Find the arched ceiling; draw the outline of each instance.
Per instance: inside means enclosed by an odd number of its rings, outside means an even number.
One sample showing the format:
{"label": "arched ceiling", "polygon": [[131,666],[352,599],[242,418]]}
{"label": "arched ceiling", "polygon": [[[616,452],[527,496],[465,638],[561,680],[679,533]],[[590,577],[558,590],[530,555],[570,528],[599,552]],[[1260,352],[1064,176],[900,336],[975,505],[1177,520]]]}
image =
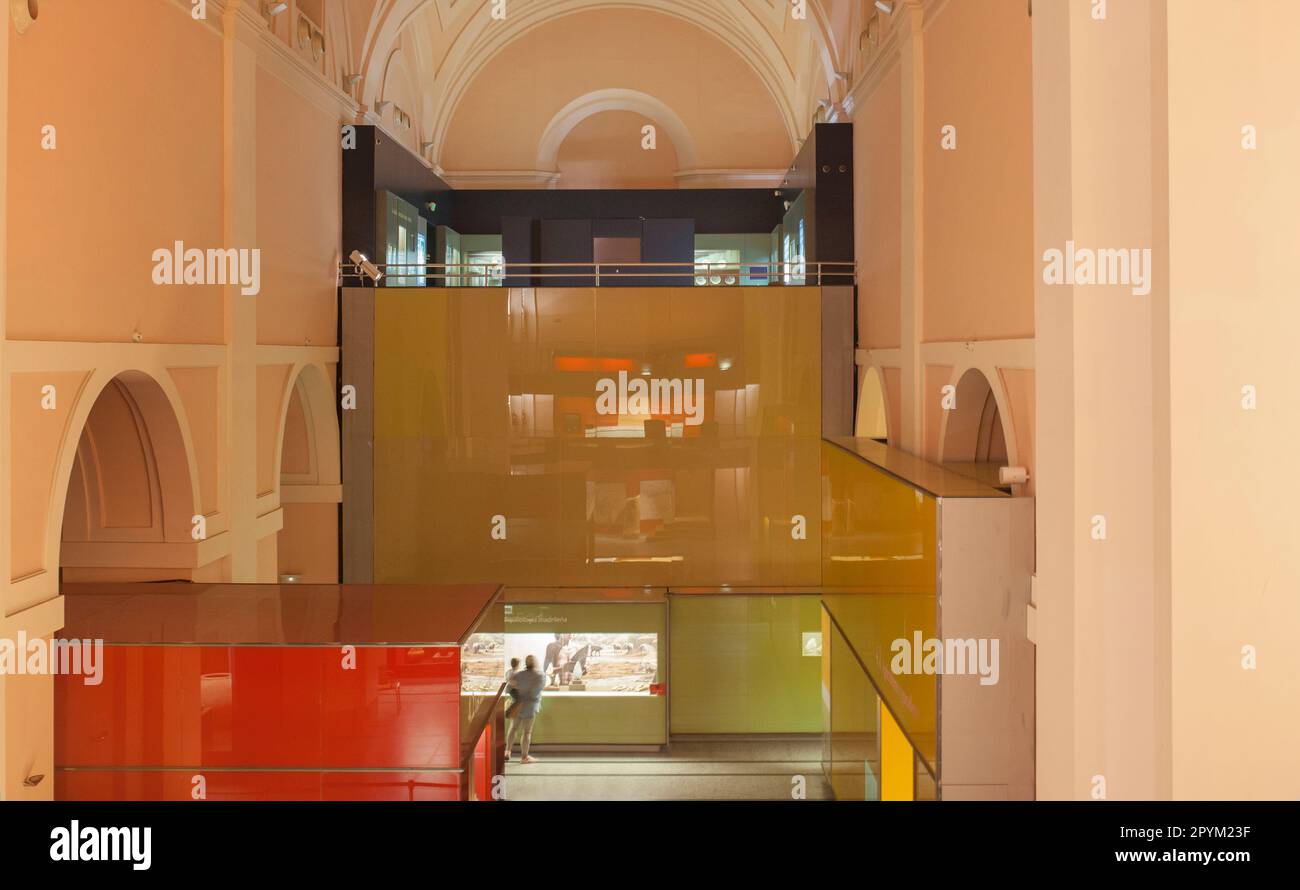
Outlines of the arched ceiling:
{"label": "arched ceiling", "polygon": [[[485,96],[482,79],[510,77],[496,61],[521,41],[536,49],[538,33],[557,34],[564,29],[607,28],[610,17],[626,19],[629,34],[643,28],[646,15],[665,18],[702,34],[717,50],[700,54],[727,60],[736,70],[717,75],[744,95],[750,82],[760,87],[765,107],[718,108],[712,123],[695,120],[691,129],[714,127],[726,130],[728,113],[763,119],[769,134],[786,145],[785,156],[770,167],[783,169],[808,131],[821,102],[839,103],[848,87],[848,74],[840,69],[852,62],[853,32],[870,0],[806,0],[807,17],[794,18],[790,0],[503,0],[382,0],[337,0],[350,53],[361,76],[354,93],[369,117],[393,131],[391,101],[413,120],[408,132],[394,134],[438,169],[445,169],[454,183],[456,171],[444,154],[462,121],[466,96]],[[685,121],[692,116],[666,97],[684,73],[665,64],[662,89],[642,78],[635,86],[624,81],[625,65],[608,53],[593,53],[582,89],[573,95],[538,97],[555,106],[543,109],[548,120],[587,94],[605,90],[634,89],[668,105],[672,117]],[[546,171],[516,169],[499,171],[516,183]],[[702,165],[714,171],[720,165],[705,157]],[[696,140],[707,145],[709,134],[696,132]],[[531,132],[514,138],[538,139],[541,134]],[[536,157],[540,146],[533,144],[529,153]],[[626,108],[645,115],[645,107]],[[504,7],[504,18],[492,16]]]}

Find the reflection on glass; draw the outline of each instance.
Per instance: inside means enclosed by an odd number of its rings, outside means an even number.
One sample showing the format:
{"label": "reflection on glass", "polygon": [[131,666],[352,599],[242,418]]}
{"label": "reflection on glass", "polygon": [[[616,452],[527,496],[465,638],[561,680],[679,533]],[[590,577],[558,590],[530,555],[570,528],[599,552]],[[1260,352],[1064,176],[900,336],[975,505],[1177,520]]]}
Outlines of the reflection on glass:
{"label": "reflection on glass", "polygon": [[829,637],[830,661],[830,704],[826,769],[836,800],[880,800],[878,697],[872,685],[839,629],[832,622]]}
{"label": "reflection on glass", "polygon": [[820,536],[791,537],[791,517],[820,514],[820,301],[815,288],[613,288],[531,288],[390,290],[377,300],[375,324],[375,580],[382,583],[451,580],[565,586],[772,584],[817,584]]}

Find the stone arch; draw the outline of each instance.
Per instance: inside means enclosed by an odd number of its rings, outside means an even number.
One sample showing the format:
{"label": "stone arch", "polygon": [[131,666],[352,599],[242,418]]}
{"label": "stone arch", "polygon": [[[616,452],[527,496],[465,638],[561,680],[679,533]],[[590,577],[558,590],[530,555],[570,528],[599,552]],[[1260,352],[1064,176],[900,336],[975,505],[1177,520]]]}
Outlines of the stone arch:
{"label": "stone arch", "polygon": [[955,368],[949,383],[956,386],[956,407],[944,413],[940,429],[939,462],[994,463],[1004,466],[1017,464],[1018,454],[1011,417],[1005,393],[992,382],[998,375],[991,377],[976,366]]}
{"label": "stone arch", "polygon": [[338,581],[338,506],[341,500],[341,478],[339,425],[333,386],[326,367],[312,363],[293,367],[280,411],[274,468],[281,522],[275,543],[276,572],[281,578],[292,575],[307,583],[334,583]]}
{"label": "stone arch", "polygon": [[337,485],[340,481],[340,446],[338,417],[335,408],[334,389],[323,366],[312,363],[300,363],[294,367],[289,376],[290,381],[280,407],[275,456],[274,476],[278,488],[285,480],[284,455],[287,447],[294,449],[297,437],[301,436],[307,470],[300,471],[303,465],[295,461],[290,466],[290,484]]}
{"label": "stone arch", "polygon": [[865,370],[860,388],[855,423],[854,436],[889,441],[888,421],[888,408],[883,375],[875,365],[870,365]]}
{"label": "stone arch", "polygon": [[193,518],[200,502],[198,473],[194,450],[181,399],[170,379],[133,369],[99,370],[81,392],[60,451],[47,524],[46,565],[90,570],[143,571],[166,570],[186,561],[176,548],[193,546]]}
{"label": "stone arch", "polygon": [[663,129],[676,150],[679,168],[688,170],[695,169],[697,155],[693,136],[678,115],[667,105],[653,96],[635,90],[616,88],[592,91],[571,101],[554,116],[544,129],[538,145],[536,170],[555,173],[558,169],[557,157],[565,139],[580,122],[602,112],[618,110],[635,112],[649,119]]}

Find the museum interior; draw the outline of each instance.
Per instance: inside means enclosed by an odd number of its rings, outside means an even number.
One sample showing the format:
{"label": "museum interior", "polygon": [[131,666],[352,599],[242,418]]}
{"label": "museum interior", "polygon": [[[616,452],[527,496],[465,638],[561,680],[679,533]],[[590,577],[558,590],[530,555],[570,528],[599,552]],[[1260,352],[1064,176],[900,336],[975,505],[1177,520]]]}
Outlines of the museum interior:
{"label": "museum interior", "polygon": [[[10,0],[0,55],[0,800],[951,800],[1277,798],[1299,793],[1300,668],[1296,485],[1285,472],[1300,415],[1284,407],[1294,376],[1300,136],[1300,4],[1271,0],[781,0]],[[531,656],[544,683],[526,760],[507,742],[516,714],[508,672]]]}

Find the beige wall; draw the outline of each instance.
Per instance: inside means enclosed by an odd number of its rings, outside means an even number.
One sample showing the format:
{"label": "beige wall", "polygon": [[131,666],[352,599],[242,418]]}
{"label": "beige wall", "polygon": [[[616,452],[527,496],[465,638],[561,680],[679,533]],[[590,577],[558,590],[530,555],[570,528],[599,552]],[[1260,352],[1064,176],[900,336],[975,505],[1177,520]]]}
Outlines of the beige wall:
{"label": "beige wall", "polygon": [[[924,290],[923,339],[927,342],[1026,338],[1033,336],[1032,239],[1032,97],[1030,19],[1021,0],[969,3],[949,1],[924,31]],[[946,125],[956,128],[956,149],[944,149],[940,135]]]}
{"label": "beige wall", "polygon": [[[889,15],[868,10],[864,49],[849,103],[854,121],[856,258],[858,265],[858,364],[877,368],[886,378],[891,443],[937,461],[948,417],[940,403],[945,385],[954,387],[972,367],[987,379],[996,399],[1010,463],[1028,468],[1031,482],[1016,488],[1016,494],[1033,495],[1035,470],[1032,403],[1034,388],[1032,93],[1029,17],[1023,0],[990,0],[974,3],[905,0]],[[956,127],[956,150],[943,148],[943,127]]]}
{"label": "beige wall", "polygon": [[[1292,396],[1299,366],[1293,334],[1300,328],[1295,266],[1300,238],[1300,114],[1298,110],[1300,5],[1282,0],[1253,0],[1227,9],[1209,0],[1168,3],[1169,237],[1169,467],[1172,582],[1172,792],[1178,798],[1294,798],[1300,786],[1300,763],[1293,744],[1300,730],[1300,650],[1293,639],[1300,622],[1296,505],[1300,487],[1289,468],[1300,427]],[[1243,150],[1242,127],[1257,127],[1258,149]],[[1243,410],[1242,387],[1256,387],[1258,408]],[[1257,650],[1258,669],[1242,669],[1245,645]]]}
{"label": "beige wall", "polygon": [[[335,292],[339,221],[339,122],[354,120],[357,109],[267,29],[256,4],[210,3],[210,20],[196,22],[179,0],[134,0],[128,15],[119,5],[46,0],[28,33],[18,36],[5,18],[7,132],[23,138],[5,141],[5,249],[4,279],[0,475],[2,635],[47,636],[63,623],[57,588],[59,567],[78,580],[181,579],[271,581],[286,566],[317,580],[335,580],[339,489],[334,369],[337,362]],[[0,678],[1,798],[51,796],[53,780],[28,789],[21,782],[32,771],[51,775],[51,685],[47,679]],[[223,285],[159,286],[152,283],[153,252],[178,240],[194,248],[258,248],[262,253],[260,294],[249,297]],[[292,459],[282,477],[280,447],[287,423],[294,424]],[[57,127],[57,149],[41,149],[41,127]],[[90,60],[113,76],[89,77],[75,59]],[[206,522],[206,538],[191,536],[195,515]]]}
{"label": "beige wall", "polygon": [[[1037,606],[1039,797],[1087,799],[1104,790],[1106,798],[1289,798],[1300,784],[1300,764],[1293,755],[1300,660],[1287,634],[1300,624],[1292,512],[1298,486],[1284,470],[1297,420],[1277,397],[1289,389],[1296,367],[1287,338],[1296,321],[1290,258],[1300,237],[1295,211],[1300,185],[1293,161],[1300,147],[1294,91],[1300,72],[1291,38],[1300,28],[1300,9],[1290,3],[1260,0],[1224,7],[1209,0],[1111,4],[1105,22],[1092,20],[1087,3],[1035,10],[1035,253],[1074,237],[1081,246],[1152,248],[1154,286],[1147,297],[1113,286],[1037,286],[1038,373],[1034,405],[1039,472]],[[1258,149],[1243,149],[1243,125],[1258,127]],[[1107,519],[1106,540],[1091,535],[1093,515]],[[1243,386],[1256,386],[1258,407],[1243,408]],[[1257,666],[1250,670],[1243,647],[1253,647]]]}
{"label": "beige wall", "polygon": [[[678,155],[668,133],[659,129],[650,118],[633,112],[610,111],[595,114],[579,123],[566,137],[558,152],[559,188],[677,188]],[[655,126],[655,149],[643,149],[643,129],[647,126]]]}
{"label": "beige wall", "polygon": [[[142,0],[127,18],[115,4],[52,0],[41,5],[39,19],[24,36],[12,36],[9,96],[11,147],[8,160],[9,201],[16,221],[8,234],[10,282],[6,333],[12,339],[71,340],[129,342],[136,330],[150,343],[219,343],[222,339],[222,296],[220,287],[164,288],[151,285],[152,251],[180,240],[196,248],[221,245],[221,181],[221,42],[172,4],[159,0]],[[57,128],[57,151],[42,150],[41,128],[48,124]],[[105,76],[86,76],[91,59]],[[120,34],[118,47],[107,41]]]}
{"label": "beige wall", "polygon": [[881,84],[868,92],[854,113],[854,229],[858,267],[859,330],[858,341],[863,348],[897,348],[900,344],[901,196],[899,174],[901,163],[901,89],[898,65],[890,65],[881,75]]}

